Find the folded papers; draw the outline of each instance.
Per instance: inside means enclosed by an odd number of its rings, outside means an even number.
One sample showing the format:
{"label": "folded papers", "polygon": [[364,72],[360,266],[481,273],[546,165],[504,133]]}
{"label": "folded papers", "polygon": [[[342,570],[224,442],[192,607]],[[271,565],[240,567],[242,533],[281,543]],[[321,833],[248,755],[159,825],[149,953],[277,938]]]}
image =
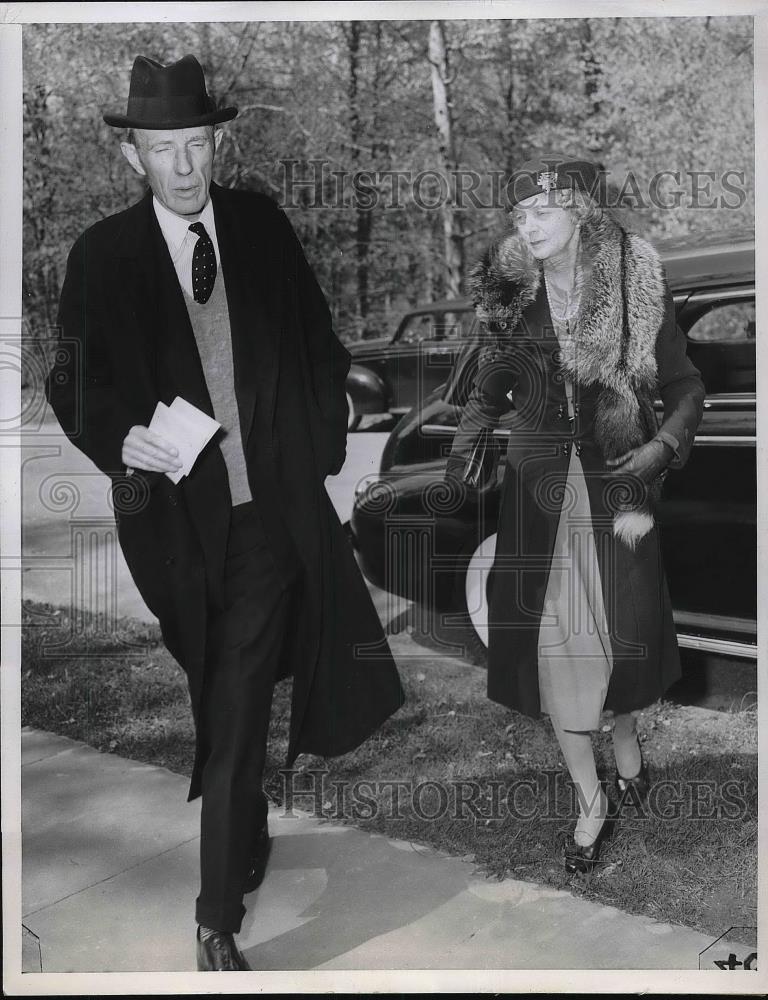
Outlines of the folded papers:
{"label": "folded papers", "polygon": [[165,473],[175,485],[191,471],[198,456],[202,450],[211,439],[221,425],[205,413],[182,398],[177,396],[169,407],[162,402],[158,403],[149,426],[149,430],[161,436],[179,450],[179,458],[183,464],[179,470]]}

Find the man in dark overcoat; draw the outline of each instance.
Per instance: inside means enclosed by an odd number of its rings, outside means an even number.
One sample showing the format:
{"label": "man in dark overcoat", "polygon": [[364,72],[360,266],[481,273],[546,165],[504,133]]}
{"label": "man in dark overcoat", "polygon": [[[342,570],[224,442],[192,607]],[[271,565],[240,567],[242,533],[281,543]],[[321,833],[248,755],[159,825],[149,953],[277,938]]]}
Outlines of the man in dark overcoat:
{"label": "man in dark overcoat", "polygon": [[[323,483],[344,463],[347,420],[345,384],[350,357],[333,332],[327,305],[285,214],[265,195],[222,188],[211,181],[214,156],[223,135],[219,125],[237,115],[237,108],[217,108],[207,92],[202,68],[192,55],[166,67],[140,55],[133,65],[127,114],[105,114],[108,125],[130,129],[121,151],[151,188],[139,203],[92,226],[74,243],[59,304],[61,344],[46,386],[50,402],[66,434],[111,480],[120,545],[140,593],[160,623],[165,644],[187,673],[196,733],[196,753],[189,798],[201,797],[201,887],[196,906],[198,969],[248,969],[234,939],[244,914],[243,896],[263,879],[268,849],[267,804],[261,785],[274,681],[293,675],[288,767],[301,752],[332,756],[354,749],[403,703],[402,689],[379,620]],[[177,396],[218,420],[222,427],[177,485],[170,478],[182,465],[176,445],[148,429],[159,400],[169,406]]]}

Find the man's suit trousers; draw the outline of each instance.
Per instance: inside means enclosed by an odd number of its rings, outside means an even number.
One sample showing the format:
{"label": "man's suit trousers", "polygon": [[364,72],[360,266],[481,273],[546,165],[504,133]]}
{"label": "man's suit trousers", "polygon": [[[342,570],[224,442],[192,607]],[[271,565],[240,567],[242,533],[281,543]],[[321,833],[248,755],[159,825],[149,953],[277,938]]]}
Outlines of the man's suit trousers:
{"label": "man's suit trousers", "polygon": [[267,818],[267,801],[261,786],[274,683],[289,624],[291,605],[296,596],[297,585],[282,587],[253,501],[233,507],[223,583],[224,605],[211,614],[200,713],[201,732],[206,755],[202,773],[201,852],[201,889],[195,909],[198,924],[223,931],[238,932],[244,914],[243,891],[256,834]]}

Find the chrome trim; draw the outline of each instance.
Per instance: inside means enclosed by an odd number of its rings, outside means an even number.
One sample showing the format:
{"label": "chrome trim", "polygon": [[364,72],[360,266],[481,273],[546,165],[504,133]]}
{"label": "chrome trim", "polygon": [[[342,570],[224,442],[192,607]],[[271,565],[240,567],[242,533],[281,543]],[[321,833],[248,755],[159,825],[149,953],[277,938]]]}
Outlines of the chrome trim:
{"label": "chrome trim", "polygon": [[458,425],[452,425],[430,424],[422,424],[420,428],[420,433],[430,436],[441,436],[447,433],[455,434],[458,428]]}
{"label": "chrome trim", "polygon": [[[695,438],[694,445],[717,446],[734,446],[749,447],[756,446],[756,435],[702,435]],[[458,429],[456,425],[424,424],[420,429],[425,436],[442,436],[453,435]],[[511,434],[510,429],[497,428],[493,429],[493,436],[502,439],[508,438]]]}
{"label": "chrome trim", "polygon": [[[703,408],[708,411],[717,411],[725,410],[752,411],[756,405],[756,393],[752,392],[744,392],[746,393],[714,395],[705,398]],[[663,413],[664,405],[662,400],[656,399],[653,404],[655,410]]]}
{"label": "chrome trim", "polygon": [[716,410],[737,408],[744,409],[753,409],[756,405],[756,393],[742,393],[744,394],[726,395],[717,395],[705,398],[703,405],[704,409],[709,410]]}
{"label": "chrome trim", "polygon": [[722,288],[705,291],[695,291],[691,293],[685,302],[685,305],[696,304],[704,302],[714,301],[755,299],[755,288],[754,283],[740,286],[727,288]]}
{"label": "chrome trim", "polygon": [[757,660],[758,654],[757,645],[738,641],[704,637],[685,633],[677,633],[677,640],[680,647],[742,658]]}
{"label": "chrome trim", "polygon": [[756,447],[756,435],[702,435],[696,437],[693,445],[718,446]]}
{"label": "chrome trim", "polygon": [[746,619],[730,616],[673,609],[673,619],[677,627],[702,628],[715,629],[720,632],[726,631],[739,632],[757,636],[757,623],[755,619]]}
{"label": "chrome trim", "polygon": [[[458,429],[458,425],[425,424],[420,427],[420,431],[427,436],[441,436],[454,435]],[[506,439],[511,435],[511,430],[502,428],[494,428],[492,432],[493,436],[497,438]]]}

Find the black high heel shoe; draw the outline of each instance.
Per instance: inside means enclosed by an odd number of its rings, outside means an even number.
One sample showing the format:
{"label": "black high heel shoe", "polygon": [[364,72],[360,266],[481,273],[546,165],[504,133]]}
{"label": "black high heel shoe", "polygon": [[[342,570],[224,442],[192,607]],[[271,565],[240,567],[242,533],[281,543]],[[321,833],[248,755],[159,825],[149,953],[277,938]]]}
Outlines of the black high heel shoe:
{"label": "black high heel shoe", "polygon": [[591,844],[584,846],[577,844],[572,837],[565,846],[564,857],[566,872],[586,874],[594,870],[600,863],[600,852],[602,847],[611,837],[614,831],[616,820],[616,812],[610,799],[607,795],[607,811],[603,823],[597,836]]}
{"label": "black high heel shoe", "polygon": [[615,788],[620,801],[623,802],[626,797],[632,798],[639,804],[643,802],[647,798],[650,788],[650,775],[647,763],[642,759],[640,772],[634,778],[625,778],[621,776],[617,772],[615,780]]}

